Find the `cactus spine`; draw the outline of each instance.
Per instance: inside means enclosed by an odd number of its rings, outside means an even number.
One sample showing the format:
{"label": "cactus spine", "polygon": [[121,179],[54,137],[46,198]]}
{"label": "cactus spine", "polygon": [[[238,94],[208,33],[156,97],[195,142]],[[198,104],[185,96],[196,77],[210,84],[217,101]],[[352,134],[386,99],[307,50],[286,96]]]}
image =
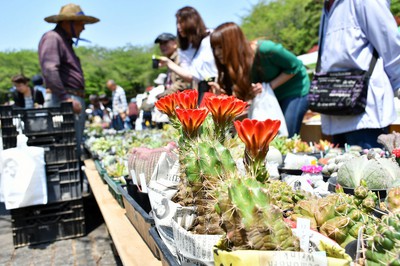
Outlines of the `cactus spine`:
{"label": "cactus spine", "polygon": [[226,233],[226,237],[222,240],[226,249],[231,250],[251,249],[258,250],[284,250],[299,251],[299,239],[293,235],[289,226],[283,221],[283,217],[279,208],[271,203],[271,197],[265,185],[250,177],[239,177],[235,176],[226,180],[222,186],[217,189],[216,198],[217,201],[216,208],[221,217],[222,227]]}

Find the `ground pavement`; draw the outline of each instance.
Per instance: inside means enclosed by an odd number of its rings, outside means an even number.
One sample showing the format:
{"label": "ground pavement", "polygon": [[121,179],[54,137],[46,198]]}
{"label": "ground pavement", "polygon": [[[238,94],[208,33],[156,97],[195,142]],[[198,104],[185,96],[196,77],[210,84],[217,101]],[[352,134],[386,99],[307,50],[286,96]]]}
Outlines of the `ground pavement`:
{"label": "ground pavement", "polygon": [[5,209],[3,203],[0,203],[0,266],[27,266],[25,265],[34,266],[72,266],[123,265],[114,251],[113,246],[97,204],[93,196],[86,196],[84,200],[86,223],[86,229],[87,235],[83,237],[57,241],[50,243],[35,245],[14,249],[10,214]]}

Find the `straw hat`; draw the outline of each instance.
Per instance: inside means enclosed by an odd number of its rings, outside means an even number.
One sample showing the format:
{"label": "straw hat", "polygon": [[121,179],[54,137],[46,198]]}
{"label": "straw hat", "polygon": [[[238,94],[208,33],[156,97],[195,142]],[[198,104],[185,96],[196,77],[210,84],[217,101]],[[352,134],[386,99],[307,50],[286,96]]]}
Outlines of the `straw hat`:
{"label": "straw hat", "polygon": [[95,23],[99,21],[99,19],[92,16],[89,16],[85,15],[79,5],[73,4],[72,3],[66,5],[62,7],[58,15],[49,16],[44,19],[46,22],[53,23],[57,23],[63,21],[82,21],[86,24],[90,24]]}

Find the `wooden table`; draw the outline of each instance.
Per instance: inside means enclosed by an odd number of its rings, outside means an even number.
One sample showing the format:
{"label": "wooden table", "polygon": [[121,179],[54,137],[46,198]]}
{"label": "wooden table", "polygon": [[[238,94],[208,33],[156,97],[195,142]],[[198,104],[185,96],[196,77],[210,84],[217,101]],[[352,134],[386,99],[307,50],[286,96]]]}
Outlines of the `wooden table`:
{"label": "wooden table", "polygon": [[108,186],[103,183],[95,167],[93,159],[88,159],[83,162],[85,162],[85,171],[91,188],[104,219],[111,237],[121,260],[124,266],[133,265],[146,265],[150,266],[155,265],[159,266],[163,263],[156,259],[151,252],[146,244],[125,215],[125,209],[121,208],[108,190]]}

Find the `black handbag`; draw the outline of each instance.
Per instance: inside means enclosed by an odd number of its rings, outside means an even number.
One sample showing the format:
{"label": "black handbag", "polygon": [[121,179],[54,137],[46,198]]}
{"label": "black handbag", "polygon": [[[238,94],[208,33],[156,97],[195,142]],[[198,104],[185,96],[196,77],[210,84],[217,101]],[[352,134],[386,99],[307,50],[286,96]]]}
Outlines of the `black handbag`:
{"label": "black handbag", "polygon": [[318,53],[318,57],[316,69],[312,80],[308,97],[310,110],[318,113],[330,115],[356,115],[365,112],[365,108],[367,103],[367,97],[369,81],[371,75],[376,63],[378,56],[377,52],[374,48],[373,56],[368,71],[360,70],[356,70],[340,71],[324,73],[320,73],[321,49],[321,44]]}

